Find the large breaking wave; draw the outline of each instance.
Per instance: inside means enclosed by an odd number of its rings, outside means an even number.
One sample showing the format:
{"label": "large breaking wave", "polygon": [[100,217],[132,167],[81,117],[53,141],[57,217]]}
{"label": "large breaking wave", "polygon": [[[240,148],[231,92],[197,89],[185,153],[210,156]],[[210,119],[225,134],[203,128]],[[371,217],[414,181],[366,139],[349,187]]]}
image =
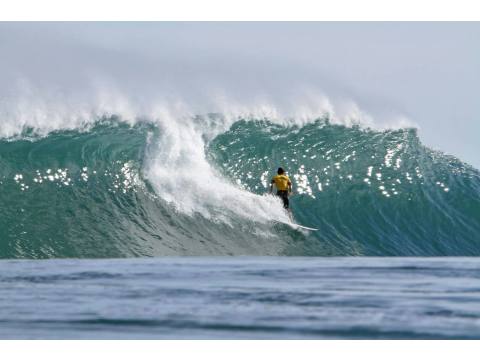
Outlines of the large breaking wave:
{"label": "large breaking wave", "polygon": [[[379,130],[331,122],[327,116],[305,123],[288,122],[279,123],[268,118],[250,117],[226,121],[219,113],[184,120],[177,125],[145,119],[130,123],[113,116],[96,119],[86,127],[77,124],[69,129],[51,129],[45,134],[24,126],[21,133],[4,137],[0,142],[0,258],[111,257],[177,255],[363,255],[389,256],[480,255],[480,172],[455,158],[422,146],[415,129]],[[321,229],[311,233],[297,231],[279,222],[288,220],[277,198],[266,195],[269,179],[281,164],[293,180],[296,194],[290,199],[296,222]]]}

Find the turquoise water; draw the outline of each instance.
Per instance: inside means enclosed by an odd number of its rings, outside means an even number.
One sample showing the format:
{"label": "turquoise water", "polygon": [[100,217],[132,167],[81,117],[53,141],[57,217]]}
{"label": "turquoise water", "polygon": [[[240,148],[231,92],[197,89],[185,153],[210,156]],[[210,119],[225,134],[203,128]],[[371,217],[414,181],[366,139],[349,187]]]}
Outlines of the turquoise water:
{"label": "turquoise water", "polygon": [[[176,123],[166,125],[144,120],[130,126],[116,117],[98,119],[89,126],[48,132],[39,137],[37,129],[24,129],[23,134],[0,140],[0,258],[75,258],[189,255],[396,256],[475,256],[480,254],[480,172],[455,158],[422,146],[415,129],[387,130],[383,131],[331,124],[327,117],[304,125],[280,125],[264,119],[239,119],[224,127],[218,126],[220,115],[210,115],[206,118],[194,118],[180,126]],[[290,200],[297,223],[320,229],[316,232],[300,232],[275,221],[286,219],[278,199],[266,196],[268,183],[278,166],[284,166],[294,183],[295,194]]]}
{"label": "turquoise water", "polygon": [[0,260],[0,338],[6,339],[271,339],[480,339],[480,260],[476,258],[441,258],[287,257],[179,257],[181,258],[69,260]]}

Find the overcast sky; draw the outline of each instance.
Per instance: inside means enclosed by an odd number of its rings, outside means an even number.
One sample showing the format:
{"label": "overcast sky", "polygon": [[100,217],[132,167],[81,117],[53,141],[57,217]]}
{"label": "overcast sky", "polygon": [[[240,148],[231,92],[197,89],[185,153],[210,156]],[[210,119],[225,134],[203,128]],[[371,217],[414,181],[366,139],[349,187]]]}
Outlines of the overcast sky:
{"label": "overcast sky", "polygon": [[425,144],[454,155],[479,168],[480,103],[478,99],[480,78],[480,23],[343,23],[334,22],[314,23],[244,23],[0,23],[0,97],[11,96],[16,91],[19,79],[27,80],[39,88],[58,93],[72,93],[86,91],[97,75],[107,78],[129,94],[139,98],[153,92],[167,94],[171,92],[188,99],[203,93],[209,86],[220,88],[240,98],[261,94],[284,98],[300,86],[311,86],[334,98],[353,100],[364,110],[380,120],[391,116],[404,115],[420,126],[419,134]]}

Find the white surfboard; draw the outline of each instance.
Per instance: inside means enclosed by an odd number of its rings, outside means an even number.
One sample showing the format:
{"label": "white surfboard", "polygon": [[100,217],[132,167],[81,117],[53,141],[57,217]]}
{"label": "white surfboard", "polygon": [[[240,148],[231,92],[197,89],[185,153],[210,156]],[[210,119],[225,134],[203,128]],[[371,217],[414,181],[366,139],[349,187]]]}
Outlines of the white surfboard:
{"label": "white surfboard", "polygon": [[297,224],[291,223],[292,224],[287,224],[289,225],[293,228],[309,230],[310,231],[318,231],[318,229],[312,228]]}
{"label": "white surfboard", "polygon": [[287,225],[293,228],[294,229],[302,229],[312,231],[318,231],[318,229],[314,228],[308,227],[301,225],[289,222],[279,221],[277,219],[277,222]]}

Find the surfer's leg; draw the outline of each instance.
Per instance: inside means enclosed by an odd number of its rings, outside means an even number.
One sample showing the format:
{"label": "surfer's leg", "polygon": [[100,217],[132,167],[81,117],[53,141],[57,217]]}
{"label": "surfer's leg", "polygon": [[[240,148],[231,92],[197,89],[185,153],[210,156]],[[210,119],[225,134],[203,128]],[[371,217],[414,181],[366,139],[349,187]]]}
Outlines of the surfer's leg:
{"label": "surfer's leg", "polygon": [[277,196],[279,196],[282,200],[284,209],[286,210],[289,217],[292,222],[293,222],[293,215],[289,207],[289,202],[288,193],[287,191],[283,191],[279,190],[281,191],[277,191]]}
{"label": "surfer's leg", "polygon": [[277,192],[277,196],[278,196],[282,199],[283,205],[284,208],[287,209],[289,208],[289,204],[288,193],[286,191],[280,190],[278,191]]}
{"label": "surfer's leg", "polygon": [[284,208],[287,212],[288,215],[290,219],[290,221],[294,222],[293,215],[291,210],[289,207],[289,202],[288,193],[286,192],[284,193],[283,193],[281,197],[283,202]]}
{"label": "surfer's leg", "polygon": [[288,195],[284,195],[282,198],[284,204],[284,208],[287,209],[289,209],[289,200]]}

